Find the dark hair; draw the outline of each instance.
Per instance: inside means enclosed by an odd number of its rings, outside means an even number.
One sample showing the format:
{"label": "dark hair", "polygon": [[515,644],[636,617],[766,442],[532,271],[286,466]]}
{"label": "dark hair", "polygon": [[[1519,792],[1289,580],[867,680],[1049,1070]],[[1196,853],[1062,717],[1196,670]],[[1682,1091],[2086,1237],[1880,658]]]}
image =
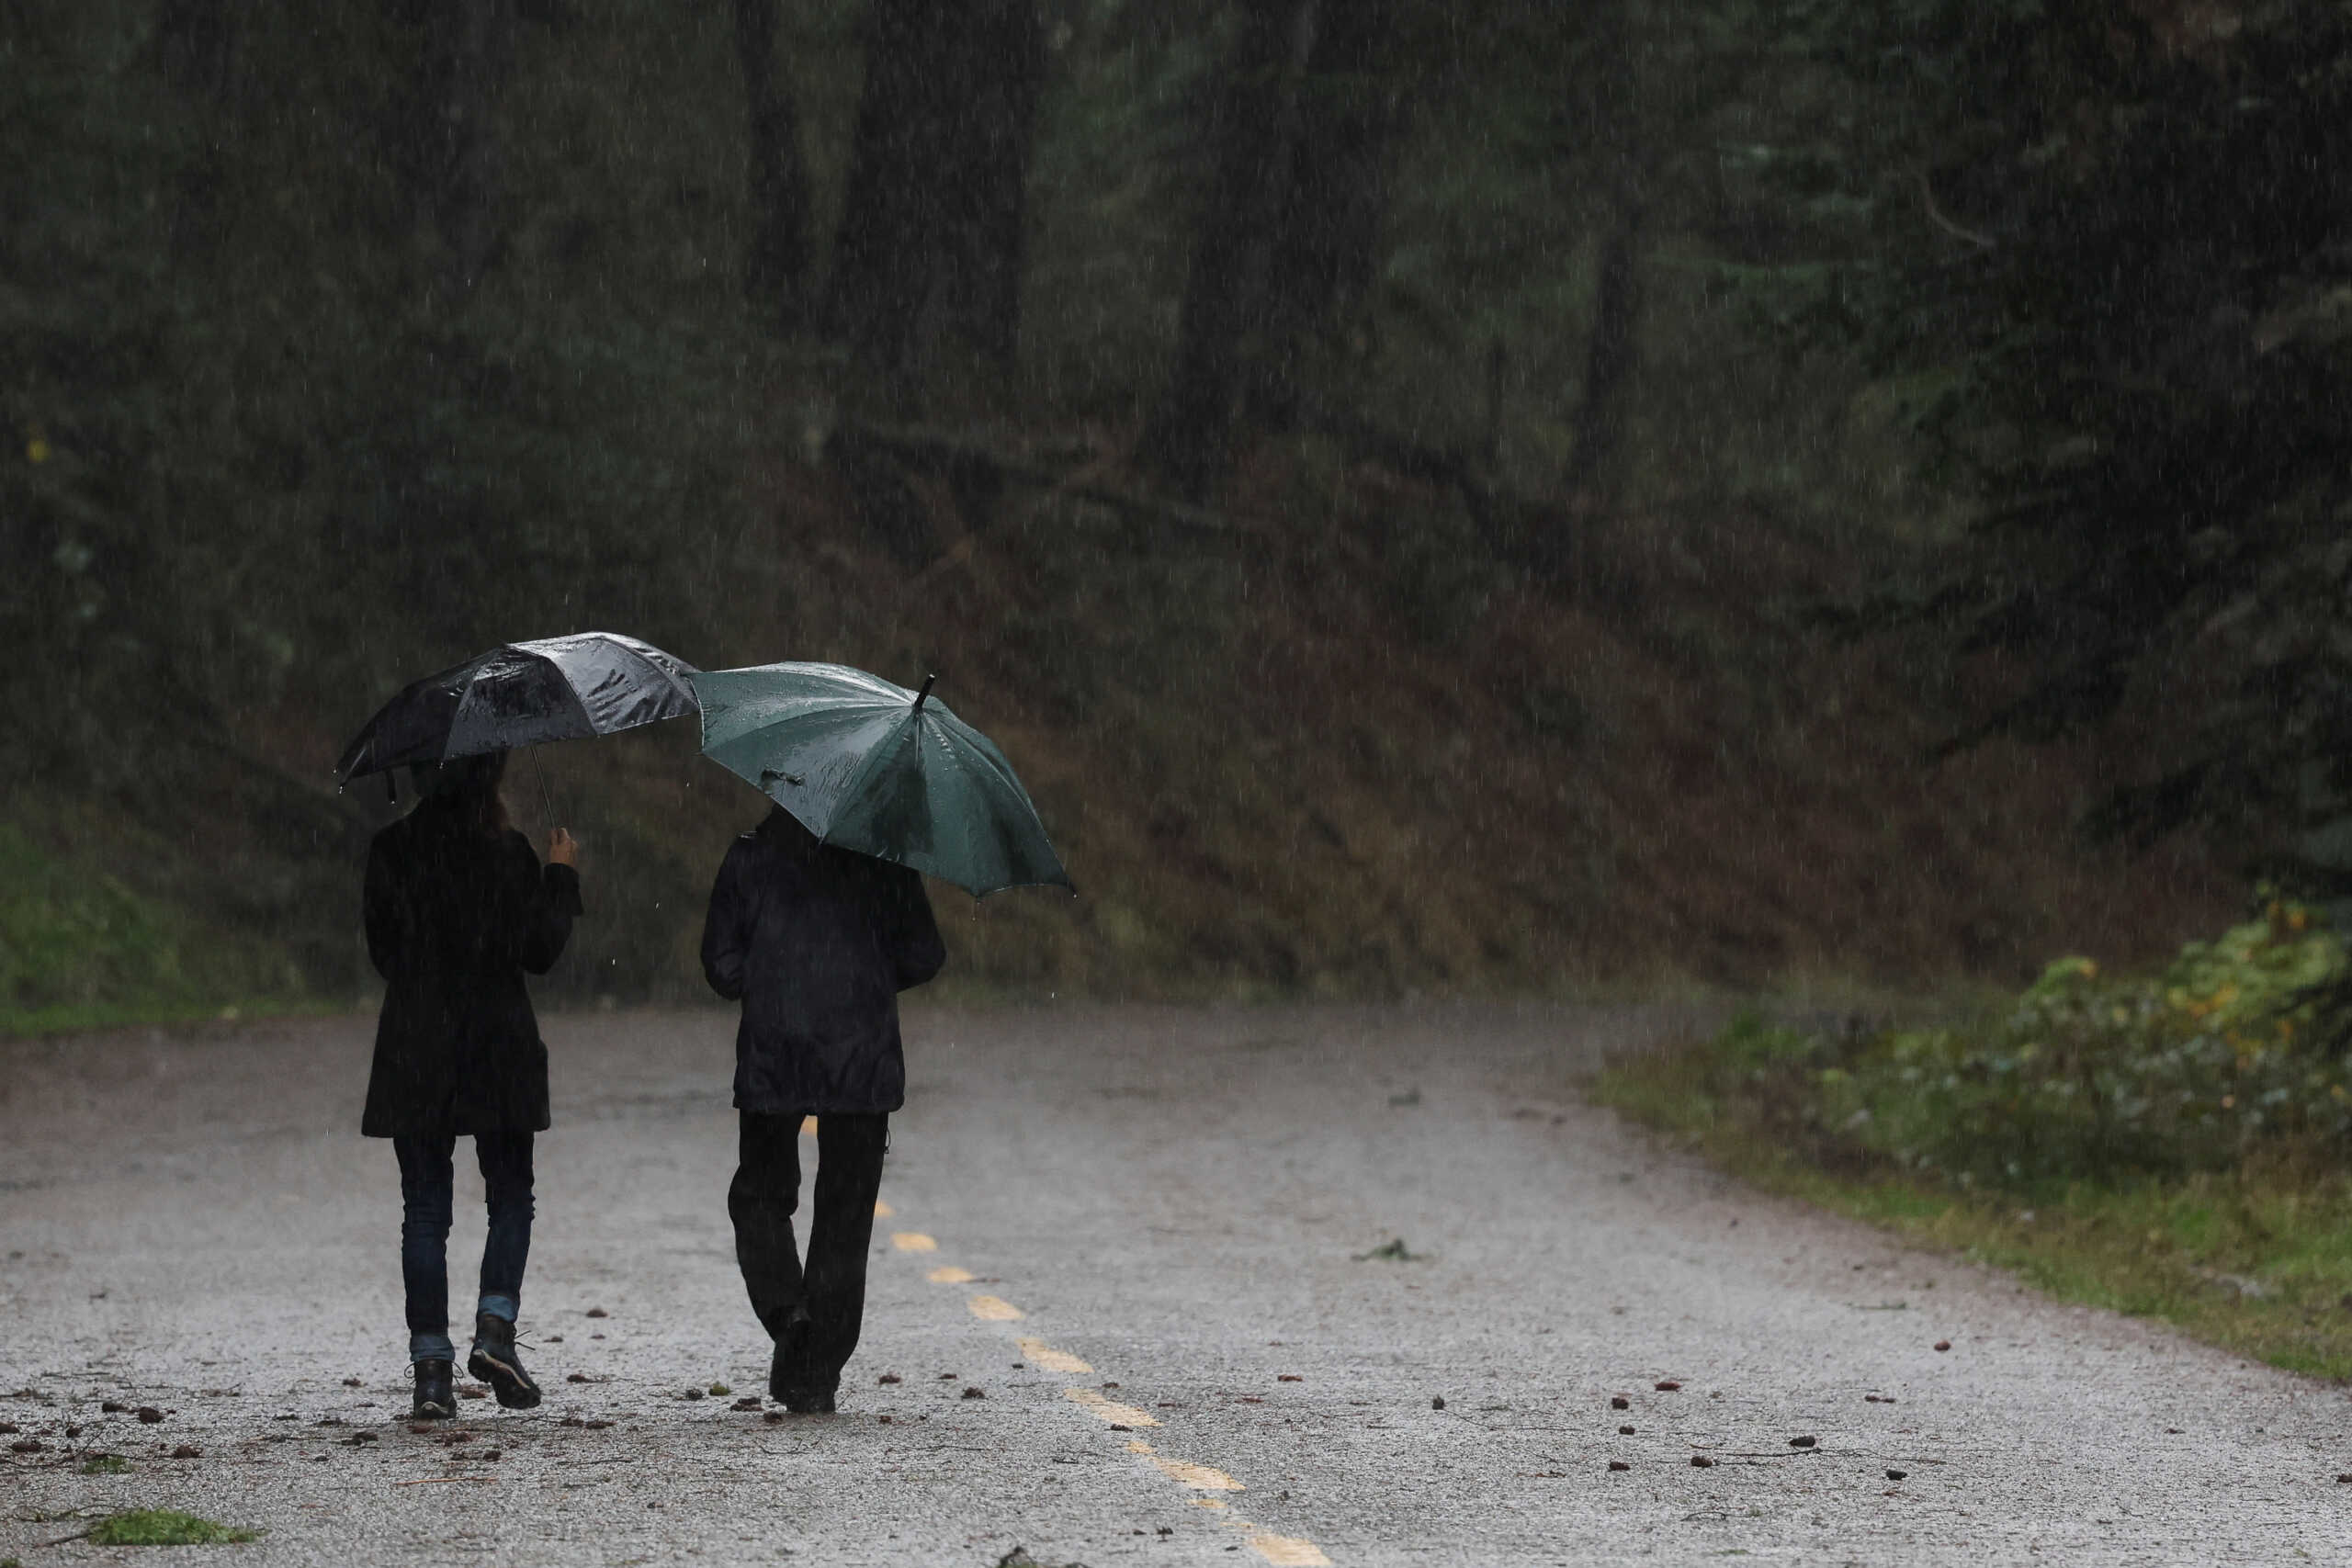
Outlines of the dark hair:
{"label": "dark hair", "polygon": [[772,806],[771,811],[756,830],[761,839],[775,848],[804,860],[821,847],[819,839],[809,829],[781,806]]}
{"label": "dark hair", "polygon": [[421,795],[420,807],[452,811],[486,837],[501,833],[510,825],[500,790],[509,753],[501,750],[451,759],[437,764],[418,764],[411,769],[413,785]]}

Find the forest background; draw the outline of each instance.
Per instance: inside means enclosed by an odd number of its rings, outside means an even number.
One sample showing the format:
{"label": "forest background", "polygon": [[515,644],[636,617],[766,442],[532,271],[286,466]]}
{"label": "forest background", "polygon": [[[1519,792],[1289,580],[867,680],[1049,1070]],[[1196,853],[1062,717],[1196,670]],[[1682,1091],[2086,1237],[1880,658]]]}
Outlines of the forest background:
{"label": "forest background", "polygon": [[[501,641],[595,627],[637,633],[702,666],[832,658],[938,689],[1021,766],[1081,892],[939,898],[965,988],[1125,996],[1527,994],[1615,985],[2015,982],[2059,949],[2140,960],[2218,924],[2263,877],[2325,900],[2347,886],[2346,359],[2352,355],[2352,19],[2341,5],[2157,0],[32,0],[0,17],[0,1000],[11,1027],[365,997],[355,882],[381,790],[334,790],[338,744],[400,684]],[[761,805],[673,728],[548,753],[511,776],[523,826],[562,816],[586,839],[590,913],[551,987],[576,1000],[686,998],[707,875]]]}

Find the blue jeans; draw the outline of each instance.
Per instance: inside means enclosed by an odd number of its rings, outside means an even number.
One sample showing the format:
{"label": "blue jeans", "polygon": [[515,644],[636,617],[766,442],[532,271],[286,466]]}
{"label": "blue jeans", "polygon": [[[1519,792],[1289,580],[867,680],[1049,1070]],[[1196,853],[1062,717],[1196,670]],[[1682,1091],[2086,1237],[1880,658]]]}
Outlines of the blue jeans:
{"label": "blue jeans", "polygon": [[[400,1168],[402,1200],[401,1263],[412,1361],[456,1359],[448,1335],[447,1241],[452,1222],[454,1137],[392,1139]],[[517,1314],[534,1213],[532,1132],[482,1133],[475,1136],[477,1158],[485,1183],[488,1226],[481,1263],[479,1310],[513,1321]]]}

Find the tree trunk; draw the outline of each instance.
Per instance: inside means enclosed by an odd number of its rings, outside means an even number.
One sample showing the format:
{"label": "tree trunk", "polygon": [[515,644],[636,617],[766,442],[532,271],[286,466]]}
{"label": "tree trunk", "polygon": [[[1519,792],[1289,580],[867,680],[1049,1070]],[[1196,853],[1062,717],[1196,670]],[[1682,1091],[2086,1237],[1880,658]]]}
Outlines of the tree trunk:
{"label": "tree trunk", "polygon": [[776,68],[777,0],[733,0],[734,35],[746,96],[749,150],[748,199],[753,225],[743,259],[746,296],[787,332],[797,326],[805,314],[809,189],[795,98]]}
{"label": "tree trunk", "polygon": [[165,0],[156,19],[156,51],[164,75],[181,96],[197,130],[196,144],[188,149],[175,186],[169,217],[170,247],[175,263],[191,265],[210,258],[220,242],[220,210],[230,181],[231,166],[220,129],[233,108],[237,26],[223,0]]}
{"label": "tree trunk", "polygon": [[414,40],[400,92],[388,130],[389,158],[399,174],[415,228],[439,242],[439,254],[427,268],[423,287],[452,304],[466,299],[493,265],[503,246],[503,161],[494,118],[514,58],[514,0],[379,0],[392,28]]}
{"label": "tree trunk", "polygon": [[1266,279],[1297,139],[1299,85],[1315,39],[1318,0],[1250,0],[1249,14],[1231,60],[1209,140],[1216,150],[1216,172],[1195,244],[1181,313],[1176,359],[1170,380],[1142,445],[1146,461],[1187,501],[1204,502],[1230,467],[1233,429],[1248,338],[1266,326]]}
{"label": "tree trunk", "polygon": [[945,7],[937,0],[872,0],[865,20],[865,78],[854,128],[842,210],[836,240],[827,308],[829,330],[848,345],[855,358],[896,388],[904,377],[914,317],[922,307],[929,280],[928,260],[919,247],[922,181],[938,161],[928,103],[930,83],[936,79]]}
{"label": "tree trunk", "polygon": [[924,367],[924,345],[942,324],[967,331],[991,357],[1008,366],[1018,339],[1020,287],[1025,254],[1025,181],[1035,109],[1044,74],[1045,43],[1033,0],[875,0],[867,17],[866,65],[826,314],[828,325],[902,409],[913,402]]}
{"label": "tree trunk", "polygon": [[1299,376],[1306,349],[1317,334],[1328,333],[1368,293],[1378,266],[1380,235],[1386,213],[1389,152],[1404,114],[1404,91],[1392,50],[1397,0],[1353,0],[1322,9],[1300,91],[1298,134],[1286,196],[1276,206],[1278,231],[1268,269],[1265,337],[1249,367],[1245,405],[1253,419],[1275,428],[1289,428],[1296,416]]}
{"label": "tree trunk", "polygon": [[[1645,100],[1638,76],[1640,51],[1635,48],[1636,0],[1620,0],[1601,13],[1595,42],[1595,73],[1588,91],[1590,141],[1602,152],[1609,200],[1609,227],[1600,244],[1595,305],[1565,484],[1571,501],[1570,516],[1589,520],[1608,514],[1619,504],[1624,456],[1639,364],[1639,333],[1645,299],[1643,264],[1646,235],[1648,139],[1643,120]],[[1537,569],[1555,581],[1571,575],[1573,541],[1564,534],[1536,541]]]}
{"label": "tree trunk", "polygon": [[1585,512],[1600,514],[1615,507],[1622,483],[1622,459],[1638,359],[1638,332],[1645,294],[1641,267],[1645,213],[1640,196],[1629,192],[1619,197],[1612,224],[1601,245],[1593,324],[1587,347],[1585,373],[1573,423],[1573,438],[1566,486]]}
{"label": "tree trunk", "polygon": [[502,206],[504,161],[493,119],[513,62],[511,0],[456,0],[445,37],[448,46],[445,89],[446,157],[435,207],[447,253],[444,276],[446,296],[454,302],[471,295],[503,249],[504,238]]}
{"label": "tree trunk", "polygon": [[1026,265],[1026,175],[1037,106],[1045,80],[1046,55],[1043,26],[1032,0],[989,0],[970,6],[959,55],[959,102],[953,107],[961,124],[946,140],[956,163],[944,172],[942,195],[948,203],[946,316],[1001,373],[1012,369],[1019,344],[1021,292]]}
{"label": "tree trunk", "polygon": [[216,100],[228,95],[234,55],[235,23],[222,0],[164,0],[155,21],[155,38],[158,58],[166,76],[177,90]]}

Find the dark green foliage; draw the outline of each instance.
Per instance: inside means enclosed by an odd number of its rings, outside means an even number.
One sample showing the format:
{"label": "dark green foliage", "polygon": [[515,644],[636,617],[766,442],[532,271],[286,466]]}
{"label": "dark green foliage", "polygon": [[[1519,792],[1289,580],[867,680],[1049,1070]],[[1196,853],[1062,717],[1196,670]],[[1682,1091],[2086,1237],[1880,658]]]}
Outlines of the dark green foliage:
{"label": "dark green foliage", "polygon": [[1831,109],[1786,141],[1742,151],[1763,208],[1801,215],[1815,246],[1812,265],[1749,270],[1733,282],[1761,311],[1810,342],[1859,343],[1930,446],[1943,480],[1975,505],[1975,546],[1956,575],[1909,608],[1950,627],[1959,651],[1996,651],[2016,674],[1959,743],[1998,732],[2040,739],[2081,732],[2129,708],[2161,708],[2162,756],[2096,814],[2096,825],[2145,838],[2199,818],[2266,827],[2340,812],[2352,792],[2352,649],[2340,632],[2352,578],[2352,169],[2341,153],[2352,107],[2352,12],[2312,0],[2241,10],[2160,3],[1920,0],[1894,6],[1808,0],[1781,7],[1788,44],[1826,74]]}
{"label": "dark green foliage", "polygon": [[[2153,533],[2119,554],[2071,519],[2154,513],[2210,491],[2256,522],[2211,536],[2255,609],[2218,624],[2226,645],[2287,638],[2279,685],[2234,685],[2233,724],[2281,692],[2285,721],[2180,786],[2199,804],[2323,733],[2327,668],[2301,660],[2329,578],[2268,548],[2332,503],[2319,470],[2280,479],[2265,442],[2325,440],[2337,295],[2320,258],[2298,303],[2239,289],[2265,391],[2245,409],[2176,377],[2124,418],[2102,391],[2206,305],[2198,240],[2145,309],[2099,314],[2088,278],[2145,241],[2134,190],[2187,209],[2223,156],[2285,168],[2320,110],[2275,93],[2248,110],[2188,92],[2207,61],[2121,77],[2057,50],[2027,8],[1867,6],[1179,3],[554,5],[502,0],[35,0],[0,30],[0,152],[15,172],[0,205],[0,631],[20,655],[0,671],[0,799],[95,804],[70,856],[205,924],[282,942],[314,991],[348,998],[367,984],[347,924],[356,847],[380,812],[322,787],[334,743],[401,682],[500,640],[606,625],[712,665],[823,652],[927,666],[885,605],[897,578],[965,581],[1048,735],[1090,737],[1170,697],[1218,712],[1255,678],[1229,651],[1271,592],[1304,607],[1320,639],[1404,637],[1434,659],[1472,646],[1532,575],[1640,615],[1571,543],[1610,529],[1681,560],[1736,558],[1731,535],[1812,531],[1868,570],[1933,502],[1882,481],[1912,437],[1848,417],[1864,365],[1969,479],[2019,504],[2006,567],[1940,603],[1988,637],[2041,638],[2083,694],[2137,647],[2125,610],[2177,592],[2164,627],[2217,624]],[[1187,266],[1227,203],[1220,186],[1257,193],[1208,411],[1236,482],[1181,475],[1300,568],[1235,567],[1224,535],[1132,536],[1146,422],[1181,358]],[[602,878],[563,985],[628,996],[685,975],[704,846],[677,821],[725,827],[723,802],[653,822],[649,768],[621,806],[567,791]],[[842,415],[873,413],[874,370],[896,408],[974,446],[1054,453],[1020,479],[962,457],[924,465]],[[1525,669],[1523,730],[1547,744],[1590,729],[1610,694],[1558,670]],[[2321,231],[2265,206],[2258,183],[2228,197],[2228,243],[2267,265]],[[1691,674],[1744,656],[1713,611],[1680,607],[1631,635],[1676,642]],[[1866,349],[1779,365],[1733,331],[1728,304]],[[2109,128],[2056,160],[2043,100],[2081,75]],[[1228,159],[1233,103],[1273,105],[1282,169]],[[2224,50],[2238,78],[2314,39],[2266,14]],[[1046,593],[1000,594],[987,567],[1017,533]],[[1066,463],[1133,510],[1040,496],[1036,473]],[[1996,616],[2007,581],[2032,584],[2042,621]],[[2188,475],[2179,454],[2228,448],[2228,485]],[[2156,499],[2102,500],[2135,474]],[[2097,224],[2056,226],[2085,191]],[[1238,69],[1276,62],[1288,90]]]}
{"label": "dark green foliage", "polygon": [[2343,942],[2302,906],[2278,904],[2210,944],[2193,943],[2156,976],[2108,978],[2081,958],[2055,961],[2003,1016],[1969,1026],[1836,1032],[1785,1028],[1752,1016],[1736,1022],[1706,1049],[1713,1094],[1746,1106],[1824,1165],[1860,1169],[1878,1162],[1940,1180],[2032,1195],[2079,1179],[2115,1181],[2229,1168],[2283,1151],[2340,1149],[2352,1133],[2352,1088],[2344,1056],[2313,1027],[2315,990],[2341,980],[2346,966]]}
{"label": "dark green foliage", "polygon": [[[404,680],[495,641],[610,622],[707,658],[693,607],[711,551],[677,549],[682,536],[707,539],[737,479],[747,377],[772,358],[740,306],[725,234],[696,213],[742,156],[740,130],[680,76],[727,58],[725,20],[659,18],[664,44],[614,66],[585,30],[517,13],[474,65],[445,58],[462,7],[352,5],[322,27],[311,6],[38,6],[1,35],[14,87],[0,115],[0,148],[21,172],[0,250],[0,418],[9,440],[0,468],[0,614],[12,649],[0,692],[16,716],[0,740],[0,791],[93,798],[168,839],[195,791],[233,794],[259,844],[231,882],[243,926],[317,931],[302,955],[310,984],[342,991],[357,981],[346,932],[288,916],[310,898],[310,869],[262,870],[277,856],[347,855],[363,821],[254,758],[233,738],[241,728],[350,725]],[[465,91],[495,98],[498,182],[475,189],[460,165],[474,153],[431,129],[451,73],[473,71]],[[664,101],[662,139],[634,135],[632,103]],[[494,232],[470,226],[469,201],[496,208]]]}

